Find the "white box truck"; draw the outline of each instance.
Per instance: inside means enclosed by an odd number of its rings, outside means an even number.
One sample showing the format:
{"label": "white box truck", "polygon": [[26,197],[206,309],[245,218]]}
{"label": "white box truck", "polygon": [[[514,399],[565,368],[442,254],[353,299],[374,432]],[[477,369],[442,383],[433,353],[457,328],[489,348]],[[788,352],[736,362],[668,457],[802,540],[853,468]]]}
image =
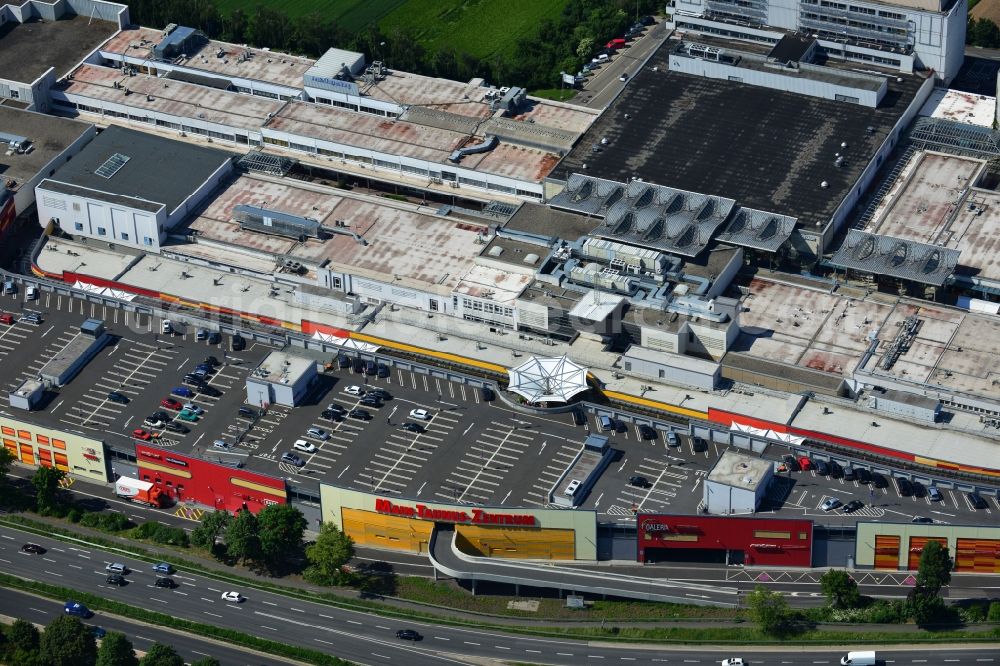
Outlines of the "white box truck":
{"label": "white box truck", "polygon": [[854,651],[848,653],[840,659],[841,666],[876,666],[876,651]]}

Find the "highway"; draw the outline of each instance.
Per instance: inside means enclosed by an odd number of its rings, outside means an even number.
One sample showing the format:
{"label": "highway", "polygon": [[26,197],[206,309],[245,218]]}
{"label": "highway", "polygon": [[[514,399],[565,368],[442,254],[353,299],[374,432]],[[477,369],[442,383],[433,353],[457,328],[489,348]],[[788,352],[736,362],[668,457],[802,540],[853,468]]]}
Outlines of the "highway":
{"label": "highway", "polygon": [[[153,587],[154,577],[149,565],[95,548],[79,548],[5,527],[0,528],[0,562],[9,574],[62,585],[191,620],[208,623],[327,652],[363,664],[399,664],[418,666],[443,663],[465,663],[463,657],[487,658],[565,666],[578,666],[582,663],[604,666],[610,662],[637,662],[628,666],[659,663],[711,664],[734,653],[732,649],[657,647],[529,637],[492,631],[439,626],[423,622],[403,622],[360,611],[345,610],[256,590],[240,590],[247,599],[239,604],[223,602],[220,597],[226,585],[181,571],[174,576],[180,587],[173,590]],[[934,660],[934,647],[892,648],[879,653],[886,664],[989,664],[1000,660],[995,647],[962,649],[945,645],[940,660]],[[795,648],[786,650],[754,651],[740,649],[738,654],[753,663],[782,664],[837,664],[841,649]],[[126,586],[120,587],[105,584],[104,566],[115,560],[135,567]],[[414,629],[424,636],[422,641],[414,642],[396,639],[395,632],[401,628]],[[43,556],[21,553],[21,545],[29,540],[49,549]],[[100,612],[90,623],[112,626]]]}
{"label": "highway", "polygon": [[[154,642],[172,645],[187,663],[212,655],[224,666],[247,666],[289,664],[297,664],[301,662],[285,660],[271,655],[264,655],[232,645],[198,637],[187,633],[154,626],[122,618],[100,615],[84,621],[85,623],[124,633],[131,641],[136,650],[147,651]],[[55,617],[62,613],[62,602],[54,601],[16,590],[4,589],[0,597],[0,615],[24,619],[39,625],[46,625]]]}

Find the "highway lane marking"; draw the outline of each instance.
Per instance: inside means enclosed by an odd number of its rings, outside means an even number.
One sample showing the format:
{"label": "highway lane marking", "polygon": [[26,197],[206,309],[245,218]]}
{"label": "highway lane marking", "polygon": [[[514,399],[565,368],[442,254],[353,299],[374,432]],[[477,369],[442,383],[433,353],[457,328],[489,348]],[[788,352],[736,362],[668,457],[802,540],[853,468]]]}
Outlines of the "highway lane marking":
{"label": "highway lane marking", "polygon": [[55,560],[47,557],[46,557],[41,558],[45,561],[48,561],[53,563],[57,562]]}
{"label": "highway lane marking", "polygon": [[273,602],[265,601],[267,600],[262,600],[262,603],[268,605],[273,606],[277,606],[277,604]]}
{"label": "highway lane marking", "polygon": [[205,614],[206,614],[219,618],[223,617],[221,615],[205,611],[202,612]]}
{"label": "highway lane marking", "polygon": [[525,649],[525,652],[534,653],[541,653],[541,651],[539,650]]}
{"label": "highway lane marking", "polygon": [[304,610],[292,607],[289,609],[296,612],[305,613],[305,611]]}
{"label": "highway lane marking", "polygon": [[374,656],[385,659],[391,659],[390,657],[376,653],[372,652],[374,653],[370,653]]}
{"label": "highway lane marking", "polygon": [[314,638],[313,640],[327,645],[333,645],[333,643],[328,641],[323,640],[318,638]]}
{"label": "highway lane marking", "polygon": [[470,645],[479,646],[482,644],[475,642],[464,641],[464,643]]}
{"label": "highway lane marking", "polygon": [[14,537],[13,537],[6,535],[0,535],[0,537],[10,540],[15,540]]}
{"label": "highway lane marking", "polygon": [[218,593],[222,591],[221,590],[209,587],[207,589],[211,590],[210,591]]}
{"label": "highway lane marking", "polygon": [[61,574],[53,572],[46,570],[45,573],[47,574],[56,576],[61,577],[64,575],[62,574]]}
{"label": "highway lane marking", "polygon": [[169,603],[165,600],[164,600],[154,597],[150,597],[151,600],[166,604],[167,603]]}
{"label": "highway lane marking", "polygon": [[262,628],[267,629],[273,631],[277,631],[277,629],[264,625],[260,625]]}
{"label": "highway lane marking", "polygon": [[74,568],[80,570],[82,570],[82,567],[78,565],[70,564],[68,564],[69,567]]}
{"label": "highway lane marking", "polygon": [[588,655],[588,658],[599,659],[604,659],[604,657],[599,655]]}
{"label": "highway lane marking", "polygon": [[511,648],[509,647],[497,645],[494,646],[495,649],[510,650]]}
{"label": "highway lane marking", "polygon": [[574,656],[573,653],[565,653],[557,652],[556,654],[559,656]]}
{"label": "highway lane marking", "polygon": [[333,617],[328,615],[323,614],[319,614],[319,618],[320,617],[328,619],[333,619]]}
{"label": "highway lane marking", "polygon": [[40,613],[44,613],[47,612],[33,607],[29,607],[30,610]]}
{"label": "highway lane marking", "polygon": [[633,657],[620,657],[621,660],[635,661],[635,658]]}
{"label": "highway lane marking", "polygon": [[449,638],[437,636],[436,636],[433,638],[440,640],[448,641],[452,639]]}
{"label": "highway lane marking", "polygon": [[8,564],[12,564],[12,562],[8,560],[4,559],[0,559],[0,562],[3,562]]}
{"label": "highway lane marking", "polygon": [[386,630],[390,630],[390,627],[381,625],[376,625],[377,628]]}
{"label": "highway lane marking", "polygon": [[214,601],[215,600],[202,597],[201,599],[205,601],[207,601],[211,603],[214,603]]}
{"label": "highway lane marking", "polygon": [[185,596],[189,595],[187,593],[175,590],[174,592],[175,594],[179,594]]}
{"label": "highway lane marking", "polygon": [[347,620],[348,623],[357,625],[361,625],[362,623],[362,622],[351,620]]}

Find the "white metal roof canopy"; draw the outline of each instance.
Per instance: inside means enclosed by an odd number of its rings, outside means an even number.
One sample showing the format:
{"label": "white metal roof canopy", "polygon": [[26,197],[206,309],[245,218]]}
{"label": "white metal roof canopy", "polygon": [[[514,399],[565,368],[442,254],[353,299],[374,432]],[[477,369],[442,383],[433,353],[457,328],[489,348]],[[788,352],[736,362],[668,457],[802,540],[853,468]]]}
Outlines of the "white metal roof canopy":
{"label": "white metal roof canopy", "polygon": [[532,357],[520,366],[509,370],[509,390],[523,397],[531,403],[548,402],[567,402],[574,396],[587,390],[586,369],[576,364],[565,356],[554,358],[544,358]]}

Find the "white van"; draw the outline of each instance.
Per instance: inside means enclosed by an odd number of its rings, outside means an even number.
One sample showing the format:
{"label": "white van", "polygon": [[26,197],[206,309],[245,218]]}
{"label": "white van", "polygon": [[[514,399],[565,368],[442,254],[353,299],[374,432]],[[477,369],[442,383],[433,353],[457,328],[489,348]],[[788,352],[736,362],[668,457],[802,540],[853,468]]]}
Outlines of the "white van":
{"label": "white van", "polygon": [[855,652],[848,652],[845,656],[841,658],[840,663],[843,666],[876,666],[876,651],[857,651]]}

